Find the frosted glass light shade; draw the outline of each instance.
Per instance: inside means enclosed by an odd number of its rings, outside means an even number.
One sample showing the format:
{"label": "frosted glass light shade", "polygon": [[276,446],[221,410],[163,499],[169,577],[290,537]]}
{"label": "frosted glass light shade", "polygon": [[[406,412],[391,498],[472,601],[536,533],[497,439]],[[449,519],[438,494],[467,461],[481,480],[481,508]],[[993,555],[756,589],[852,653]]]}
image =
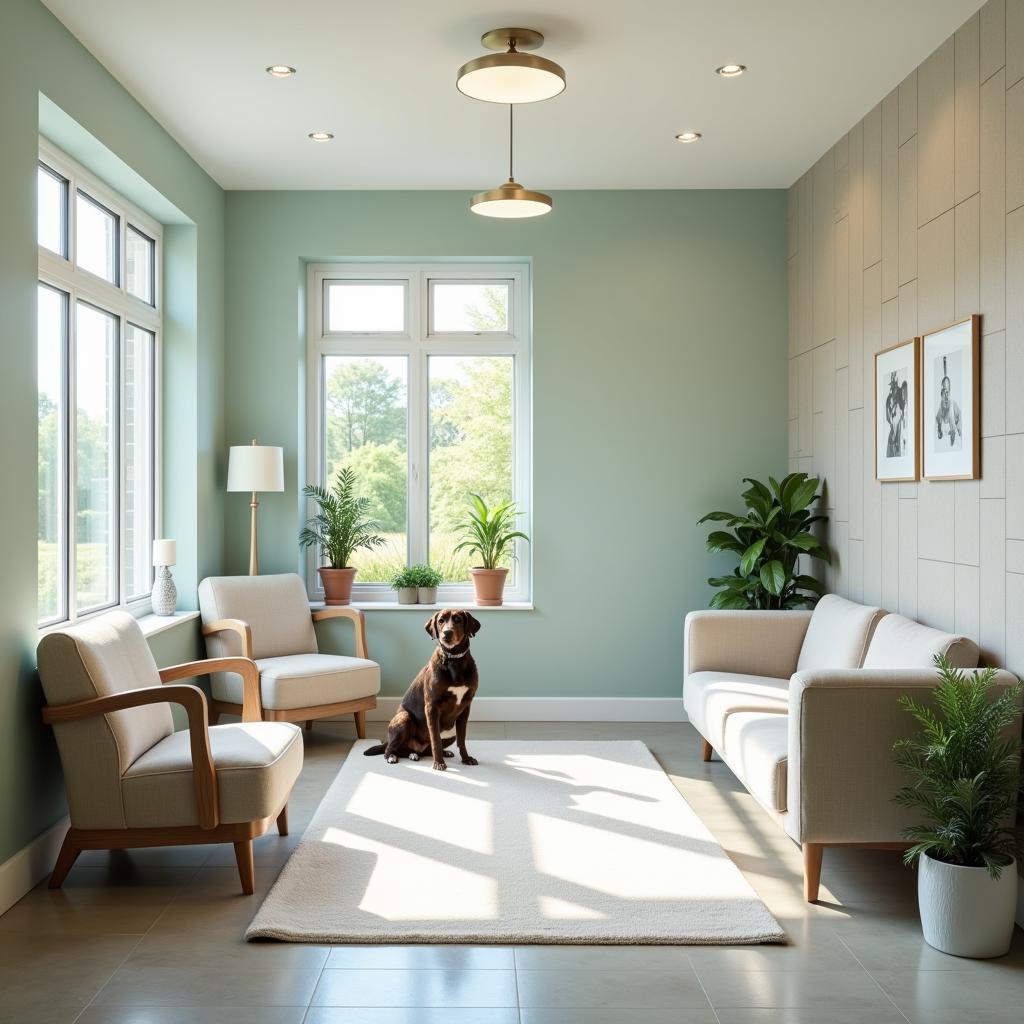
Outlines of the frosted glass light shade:
{"label": "frosted glass light shade", "polygon": [[153,541],[153,553],[152,562],[155,567],[176,565],[176,541],[172,539],[157,539]]}
{"label": "frosted glass light shade", "polygon": [[553,204],[550,195],[525,189],[515,181],[510,180],[498,188],[473,195],[470,201],[470,208],[473,213],[484,216],[502,218],[526,218],[540,216],[551,212]]}
{"label": "frosted glass light shade", "polygon": [[227,491],[258,491],[279,492],[284,490],[283,459],[283,448],[274,446],[247,445],[229,447]]}
{"label": "frosted glass light shade", "polygon": [[506,105],[542,101],[556,96],[565,89],[565,73],[559,65],[552,61],[535,55],[515,52],[482,56],[466,63],[458,70],[457,87],[463,94],[475,99]]}

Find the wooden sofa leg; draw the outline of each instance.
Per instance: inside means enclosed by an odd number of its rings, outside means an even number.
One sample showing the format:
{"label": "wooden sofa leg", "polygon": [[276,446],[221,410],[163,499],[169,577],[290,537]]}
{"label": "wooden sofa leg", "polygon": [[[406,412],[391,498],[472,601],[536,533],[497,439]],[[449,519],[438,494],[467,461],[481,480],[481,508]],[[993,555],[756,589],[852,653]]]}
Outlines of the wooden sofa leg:
{"label": "wooden sofa leg", "polygon": [[305,732],[311,732],[313,725],[313,720],[305,720]]}
{"label": "wooden sofa leg", "polygon": [[701,748],[702,760],[709,763],[712,759],[713,749],[710,743],[703,737],[701,737]]}
{"label": "wooden sofa leg", "polygon": [[366,712],[364,710],[354,712],[354,716],[357,738],[361,739],[365,739],[366,735]]}
{"label": "wooden sofa leg", "polygon": [[280,836],[288,836],[288,818],[287,803],[282,809],[277,818],[277,828]]}
{"label": "wooden sofa leg", "polygon": [[234,850],[243,893],[249,895],[254,894],[254,865],[252,840],[238,841],[234,843]]}
{"label": "wooden sofa leg", "polygon": [[69,830],[64,839],[56,862],[48,883],[50,889],[59,889],[79,855],[81,851],[73,842],[71,836],[71,830]]}
{"label": "wooden sofa leg", "polygon": [[804,866],[804,894],[806,902],[812,903],[817,901],[821,874],[824,845],[816,843],[804,843],[802,847]]}

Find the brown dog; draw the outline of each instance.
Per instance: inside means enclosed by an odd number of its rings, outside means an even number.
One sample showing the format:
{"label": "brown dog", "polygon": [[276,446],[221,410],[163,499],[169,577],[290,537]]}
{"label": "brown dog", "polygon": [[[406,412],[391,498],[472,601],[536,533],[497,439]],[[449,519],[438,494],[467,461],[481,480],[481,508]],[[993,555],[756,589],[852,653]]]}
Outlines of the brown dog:
{"label": "brown dog", "polygon": [[445,758],[453,755],[444,747],[456,740],[463,765],[479,764],[466,750],[466,734],[471,704],[478,687],[477,667],[469,650],[469,640],[480,631],[480,623],[465,610],[446,609],[435,614],[426,624],[426,632],[437,641],[437,649],[409,687],[396,714],[389,723],[387,743],[374,745],[363,752],[367,756],[384,754],[388,763],[395,763],[399,757],[407,756],[412,760],[419,760],[421,754],[429,750],[433,758],[433,769],[441,771],[446,770]]}

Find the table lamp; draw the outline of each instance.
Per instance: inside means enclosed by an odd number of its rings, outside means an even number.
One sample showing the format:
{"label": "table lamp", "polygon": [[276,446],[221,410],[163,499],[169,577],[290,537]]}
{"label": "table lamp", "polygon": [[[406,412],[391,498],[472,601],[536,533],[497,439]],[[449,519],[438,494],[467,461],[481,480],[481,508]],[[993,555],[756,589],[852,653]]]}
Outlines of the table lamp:
{"label": "table lamp", "polygon": [[229,492],[250,492],[250,554],[249,575],[254,576],[259,574],[258,551],[257,516],[258,504],[257,491],[280,492],[284,490],[283,447],[260,446],[254,438],[250,446],[230,446],[229,453],[227,488]]}
{"label": "table lamp", "polygon": [[152,613],[159,616],[172,616],[176,610],[177,590],[168,567],[176,564],[176,541],[172,539],[155,539],[153,543],[153,565],[157,568],[151,597]]}

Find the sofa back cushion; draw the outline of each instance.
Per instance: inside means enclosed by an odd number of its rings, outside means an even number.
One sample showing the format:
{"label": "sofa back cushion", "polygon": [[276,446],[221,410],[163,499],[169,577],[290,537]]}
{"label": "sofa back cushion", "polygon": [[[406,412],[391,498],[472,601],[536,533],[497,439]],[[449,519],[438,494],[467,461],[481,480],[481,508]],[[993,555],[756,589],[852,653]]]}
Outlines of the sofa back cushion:
{"label": "sofa back cushion", "polygon": [[885,615],[876,629],[863,664],[864,669],[890,669],[932,668],[936,655],[945,655],[956,668],[977,668],[979,653],[978,646],[968,638],[934,629],[897,614]]}
{"label": "sofa back cushion", "polygon": [[884,610],[849,601],[836,595],[825,595],[820,599],[813,612],[801,649],[797,667],[797,671],[811,671],[821,669],[860,669],[876,626],[885,614]]}

